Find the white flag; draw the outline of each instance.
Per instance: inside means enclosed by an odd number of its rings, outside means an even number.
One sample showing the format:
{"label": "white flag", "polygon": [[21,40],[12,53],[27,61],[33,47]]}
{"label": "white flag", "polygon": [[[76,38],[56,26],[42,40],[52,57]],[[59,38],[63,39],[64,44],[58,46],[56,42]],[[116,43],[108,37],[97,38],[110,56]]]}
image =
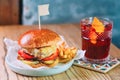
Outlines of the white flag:
{"label": "white flag", "polygon": [[41,16],[49,15],[49,4],[45,4],[43,5],[39,5],[38,8],[38,15]]}
{"label": "white flag", "polygon": [[43,5],[39,5],[38,8],[38,17],[39,25],[39,29],[41,29],[41,27],[40,16],[50,15],[49,14],[49,4],[45,4]]}

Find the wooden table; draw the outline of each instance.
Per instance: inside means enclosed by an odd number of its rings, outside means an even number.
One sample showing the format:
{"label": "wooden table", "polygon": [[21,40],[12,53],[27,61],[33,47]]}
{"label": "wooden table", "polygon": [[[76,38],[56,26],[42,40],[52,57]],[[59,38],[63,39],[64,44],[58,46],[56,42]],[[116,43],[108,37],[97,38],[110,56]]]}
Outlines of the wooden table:
{"label": "wooden table", "polygon": [[[22,33],[30,29],[37,28],[39,27],[37,26],[25,26],[16,25],[12,26],[0,26],[0,80],[120,80],[120,65],[115,68],[107,73],[105,74],[97,72],[96,72],[82,68],[77,66],[73,66],[68,70],[62,73],[55,75],[51,76],[39,77],[31,77],[20,75],[10,70],[8,66],[5,62],[6,51],[4,45],[3,41],[4,37],[11,38],[9,39],[17,40],[17,39],[21,33]],[[74,46],[80,49],[81,49],[81,38],[79,24],[61,24],[55,25],[56,24],[52,25],[42,25],[43,28],[47,28],[52,30],[56,32],[61,35],[65,35],[64,36],[66,40],[68,44],[69,43],[70,46]],[[111,48],[110,53],[112,56],[120,58],[120,51],[117,47],[112,44],[111,43]]]}

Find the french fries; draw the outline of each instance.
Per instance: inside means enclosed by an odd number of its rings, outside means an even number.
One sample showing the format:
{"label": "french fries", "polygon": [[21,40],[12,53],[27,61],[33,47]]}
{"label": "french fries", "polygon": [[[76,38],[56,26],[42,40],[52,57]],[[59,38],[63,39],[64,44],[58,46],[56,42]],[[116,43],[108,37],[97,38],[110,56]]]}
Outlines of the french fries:
{"label": "french fries", "polygon": [[78,48],[73,47],[69,48],[70,47],[65,47],[65,42],[63,42],[59,47],[60,54],[59,55],[59,62],[65,63],[73,59],[76,53],[77,49]]}
{"label": "french fries", "polygon": [[60,64],[61,63],[65,63],[71,60],[70,58],[66,58],[64,59],[59,59]]}

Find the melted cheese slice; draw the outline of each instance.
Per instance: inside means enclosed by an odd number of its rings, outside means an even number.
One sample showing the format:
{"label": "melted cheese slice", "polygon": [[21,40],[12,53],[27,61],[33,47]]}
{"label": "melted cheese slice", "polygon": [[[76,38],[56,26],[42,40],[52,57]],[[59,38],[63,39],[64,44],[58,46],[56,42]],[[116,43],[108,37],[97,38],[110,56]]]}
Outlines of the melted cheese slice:
{"label": "melted cheese slice", "polygon": [[56,52],[56,46],[48,46],[50,47],[41,48],[40,50],[41,54],[41,58],[43,58],[47,57],[51,55],[55,52]]}

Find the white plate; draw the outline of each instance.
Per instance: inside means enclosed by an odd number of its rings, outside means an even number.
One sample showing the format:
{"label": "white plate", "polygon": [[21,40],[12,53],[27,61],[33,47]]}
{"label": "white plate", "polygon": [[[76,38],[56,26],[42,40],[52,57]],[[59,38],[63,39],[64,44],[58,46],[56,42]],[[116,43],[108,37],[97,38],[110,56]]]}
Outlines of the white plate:
{"label": "white plate", "polygon": [[36,68],[31,68],[31,67],[23,63],[17,59],[17,53],[20,47],[18,46],[17,41],[13,41],[9,39],[5,38],[4,41],[6,45],[7,50],[7,54],[5,60],[5,61],[8,65],[10,69],[17,73],[24,75],[31,76],[45,76],[57,74],[65,71],[71,67],[73,63],[75,58],[76,58],[76,59],[81,57],[81,53],[83,53],[83,51],[79,50],[78,51],[76,57],[70,61],[65,64],[60,64],[60,63],[56,66],[52,68],[44,68],[40,69],[42,68],[34,69]]}
{"label": "white plate", "polygon": [[64,72],[65,71],[71,67],[73,63],[73,60],[72,60],[69,62],[65,64],[64,65],[59,63],[58,65],[52,68],[44,69],[39,70],[31,69],[26,69],[17,67],[13,65],[9,62],[8,57],[6,57],[6,62],[11,70],[15,72],[23,75],[32,76],[45,76],[52,75]]}

